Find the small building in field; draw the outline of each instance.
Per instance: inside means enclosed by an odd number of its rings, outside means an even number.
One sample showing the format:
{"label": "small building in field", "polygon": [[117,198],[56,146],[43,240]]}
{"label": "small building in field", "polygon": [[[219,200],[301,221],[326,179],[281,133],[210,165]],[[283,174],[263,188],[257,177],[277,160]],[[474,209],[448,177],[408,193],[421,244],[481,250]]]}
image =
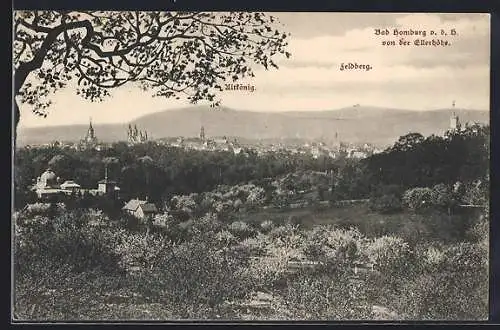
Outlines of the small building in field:
{"label": "small building in field", "polygon": [[43,189],[58,188],[57,175],[49,168],[37,178],[37,182],[36,183],[35,188],[39,189]]}
{"label": "small building in field", "polygon": [[126,213],[135,217],[141,220],[153,219],[154,215],[159,212],[156,205],[147,201],[135,199],[132,199],[121,209]]}
{"label": "small building in field", "polygon": [[98,189],[97,187],[98,192],[102,195],[117,194],[120,190],[121,189],[117,186],[115,181],[104,179],[105,180],[100,180],[98,183]]}
{"label": "small building in field", "polygon": [[38,199],[46,201],[57,201],[64,197],[64,191],[60,187],[59,181],[61,181],[52,170],[49,168],[38,177],[35,185],[30,188],[37,194]]}
{"label": "small building in field", "polygon": [[120,189],[115,181],[111,180],[108,179],[108,174],[107,167],[105,167],[105,177],[104,179],[99,181],[98,184],[97,190],[97,194],[102,196],[104,195],[109,196],[118,197],[120,190]]}
{"label": "small building in field", "polygon": [[60,188],[64,190],[79,191],[81,187],[80,185],[73,181],[69,180],[67,181],[65,181],[62,185],[61,183]]}
{"label": "small building in field", "polygon": [[47,188],[48,189],[44,189],[36,190],[36,193],[39,200],[50,202],[57,202],[63,200],[66,195],[65,194],[61,189]]}

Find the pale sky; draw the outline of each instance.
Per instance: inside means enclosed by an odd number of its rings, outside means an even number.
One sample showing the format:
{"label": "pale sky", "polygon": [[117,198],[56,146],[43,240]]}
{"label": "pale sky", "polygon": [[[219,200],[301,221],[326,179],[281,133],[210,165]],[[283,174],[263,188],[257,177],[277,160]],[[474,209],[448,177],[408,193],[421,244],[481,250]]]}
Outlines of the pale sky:
{"label": "pale sky", "polygon": [[[418,110],[429,110],[450,107],[454,99],[457,107],[479,110],[489,110],[490,19],[488,14],[438,14],[314,13],[273,13],[283,25],[282,30],[291,33],[288,47],[293,57],[278,62],[279,70],[255,70],[255,78],[246,82],[256,87],[255,92],[227,91],[221,94],[223,106],[239,110],[264,111],[272,112],[283,111],[332,110],[356,104]],[[29,107],[22,105],[20,126],[25,127],[88,123],[89,117],[96,123],[122,123],[152,112],[189,106],[188,102],[169,99],[151,97],[151,93],[127,85],[112,91],[112,97],[100,103],[91,103],[76,95],[74,87],[69,86],[53,95],[48,117],[44,119],[32,114]],[[382,46],[382,40],[394,40],[398,42],[401,37],[392,35],[394,28],[402,29],[448,31],[453,28],[458,32],[457,36],[436,37],[451,42],[450,47],[392,47]],[[374,68],[369,71],[343,71],[339,70],[341,63],[370,64]],[[389,29],[391,36],[375,36],[373,31],[378,28]],[[405,36],[410,41],[419,37]],[[434,38],[428,35],[424,39]]]}

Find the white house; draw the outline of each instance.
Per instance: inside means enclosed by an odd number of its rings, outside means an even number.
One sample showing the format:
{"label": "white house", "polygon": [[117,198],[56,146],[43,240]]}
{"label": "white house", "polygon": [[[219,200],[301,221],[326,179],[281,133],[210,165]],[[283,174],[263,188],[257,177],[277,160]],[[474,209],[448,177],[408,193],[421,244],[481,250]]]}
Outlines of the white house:
{"label": "white house", "polygon": [[143,220],[148,219],[152,219],[153,217],[158,211],[155,204],[140,200],[136,199],[132,199],[121,209],[131,215],[139,219]]}
{"label": "white house", "polygon": [[69,190],[76,191],[80,189],[81,187],[80,185],[73,181],[69,180],[67,181],[66,181],[60,185],[60,188],[64,190]]}

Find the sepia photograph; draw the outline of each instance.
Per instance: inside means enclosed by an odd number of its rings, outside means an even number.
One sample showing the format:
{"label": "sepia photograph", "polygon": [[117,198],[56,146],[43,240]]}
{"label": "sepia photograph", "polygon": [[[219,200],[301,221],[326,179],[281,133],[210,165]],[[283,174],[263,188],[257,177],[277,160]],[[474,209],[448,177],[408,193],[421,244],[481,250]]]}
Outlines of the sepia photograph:
{"label": "sepia photograph", "polygon": [[11,322],[194,321],[487,321],[489,313],[490,151],[490,14],[474,13],[232,12],[16,10],[13,14],[12,56],[13,62],[11,300]]}

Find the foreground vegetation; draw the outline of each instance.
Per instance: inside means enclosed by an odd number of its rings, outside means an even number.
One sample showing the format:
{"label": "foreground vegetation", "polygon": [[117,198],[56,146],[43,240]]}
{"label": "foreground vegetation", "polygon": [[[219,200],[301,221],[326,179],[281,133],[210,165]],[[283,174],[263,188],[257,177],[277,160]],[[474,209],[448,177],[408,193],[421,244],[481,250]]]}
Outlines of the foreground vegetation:
{"label": "foreground vegetation", "polygon": [[[214,215],[206,215],[171,236],[167,233],[125,229],[98,211],[70,211],[57,209],[52,219],[48,218],[44,210],[33,208],[30,213],[20,214],[17,219],[15,271],[16,275],[16,317],[22,319],[55,319],[59,320],[112,319],[218,318],[231,319],[370,319],[377,318],[404,319],[483,319],[487,317],[488,295],[488,226],[486,218],[477,219],[464,234],[463,241],[447,242],[423,239],[409,243],[397,235],[376,236],[372,233],[330,224],[317,225],[309,229],[287,222],[280,224],[269,221],[247,225],[243,223],[223,223]],[[305,260],[317,262],[316,266],[291,271],[289,261]],[[375,269],[355,273],[353,265],[372,263]],[[260,307],[255,294],[267,295],[270,301]],[[384,307],[385,314],[377,315],[374,306]]]}

